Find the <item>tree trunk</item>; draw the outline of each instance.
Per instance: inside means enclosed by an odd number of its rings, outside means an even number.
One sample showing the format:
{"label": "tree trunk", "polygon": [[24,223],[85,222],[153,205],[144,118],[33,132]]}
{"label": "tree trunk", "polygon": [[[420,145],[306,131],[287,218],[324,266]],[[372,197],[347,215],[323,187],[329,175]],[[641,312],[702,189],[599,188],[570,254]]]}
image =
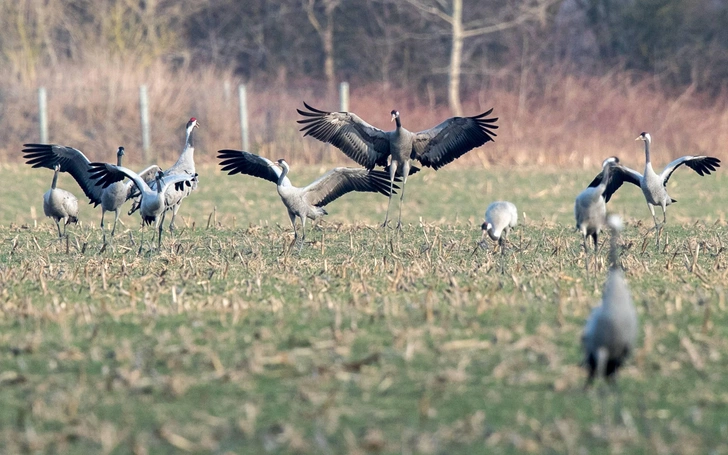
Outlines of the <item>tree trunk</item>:
{"label": "tree trunk", "polygon": [[451,112],[454,116],[462,116],[462,108],[460,98],[460,82],[462,59],[463,37],[462,14],[463,5],[461,0],[453,0],[452,5],[453,9],[452,16],[452,47],[449,72],[449,104]]}
{"label": "tree trunk", "polygon": [[327,82],[327,94],[329,98],[335,97],[336,93],[335,62],[334,58],[333,17],[333,10],[326,9],[327,21],[322,38],[325,56],[324,71]]}

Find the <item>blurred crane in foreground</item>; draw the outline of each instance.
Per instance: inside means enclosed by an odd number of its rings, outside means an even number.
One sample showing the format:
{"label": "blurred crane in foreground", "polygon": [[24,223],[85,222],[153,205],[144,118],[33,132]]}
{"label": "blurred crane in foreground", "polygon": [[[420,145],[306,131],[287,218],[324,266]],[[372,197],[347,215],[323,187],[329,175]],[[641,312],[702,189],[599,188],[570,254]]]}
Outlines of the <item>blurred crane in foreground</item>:
{"label": "blurred crane in foreground", "polygon": [[596,377],[603,377],[607,380],[613,382],[614,375],[633,350],[637,336],[638,326],[637,315],[623,271],[619,263],[619,234],[622,229],[622,221],[617,215],[610,215],[607,222],[611,232],[610,250],[609,255],[610,268],[604,288],[601,305],[593,310],[588,319],[582,335],[582,344],[585,356],[583,363],[587,370],[588,374],[585,387],[589,387]]}

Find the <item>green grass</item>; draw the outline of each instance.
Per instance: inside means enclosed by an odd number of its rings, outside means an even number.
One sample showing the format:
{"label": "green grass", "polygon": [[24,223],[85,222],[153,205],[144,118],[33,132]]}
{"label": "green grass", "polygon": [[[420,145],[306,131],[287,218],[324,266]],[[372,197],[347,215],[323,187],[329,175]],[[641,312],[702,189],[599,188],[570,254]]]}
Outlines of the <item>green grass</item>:
{"label": "green grass", "polygon": [[[625,186],[609,205],[626,219],[623,261],[641,322],[638,350],[620,374],[618,394],[601,385],[584,393],[579,339],[585,318],[600,297],[606,251],[600,253],[602,268],[595,279],[586,278],[579,236],[573,231],[573,198],[593,175],[582,172],[476,170],[462,176],[456,169],[422,172],[408,182],[402,235],[378,228],[388,201],[379,195],[350,195],[329,205],[329,217],[308,232],[308,243],[299,251],[288,248],[293,235],[273,185],[256,179],[226,176],[209,167],[201,171],[200,189],[183,203],[178,233],[166,237],[161,252],[138,254],[138,219],[124,215],[113,246],[100,254],[99,210],[83,205],[81,226],[70,226],[70,241],[58,242],[53,222],[42,218],[41,198],[52,172],[13,166],[3,169],[5,188],[0,228],[0,453],[448,453],[728,453],[728,315],[724,296],[727,273],[725,208],[728,202],[723,173],[701,179],[686,170],[675,175],[669,190],[679,202],[668,209],[668,246],[656,252],[649,214],[638,189]],[[476,247],[482,215],[489,201],[511,199],[526,218],[512,235],[505,274],[499,274],[499,254]],[[322,169],[295,170],[291,180],[302,185],[312,180]],[[82,195],[69,175],[61,177],[60,186]]]}

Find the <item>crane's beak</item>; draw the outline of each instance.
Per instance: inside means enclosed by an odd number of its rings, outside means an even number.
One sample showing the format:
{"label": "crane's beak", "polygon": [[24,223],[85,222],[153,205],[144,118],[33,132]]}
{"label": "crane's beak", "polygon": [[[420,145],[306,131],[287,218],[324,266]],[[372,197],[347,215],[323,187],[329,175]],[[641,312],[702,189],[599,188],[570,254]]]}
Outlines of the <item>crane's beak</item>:
{"label": "crane's beak", "polygon": [[196,121],[194,127],[196,128],[200,128],[201,126],[200,122],[198,121],[200,120]]}
{"label": "crane's beak", "polygon": [[645,139],[641,136],[640,136],[636,138],[635,141],[642,140],[643,140]]}

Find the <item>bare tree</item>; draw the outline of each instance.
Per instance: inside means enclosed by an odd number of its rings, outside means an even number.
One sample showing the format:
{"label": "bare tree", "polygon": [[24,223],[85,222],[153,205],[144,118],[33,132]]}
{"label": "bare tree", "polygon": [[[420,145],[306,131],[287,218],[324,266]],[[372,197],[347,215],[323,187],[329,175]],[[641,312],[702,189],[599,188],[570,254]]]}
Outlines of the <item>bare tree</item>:
{"label": "bare tree", "polygon": [[463,23],[463,0],[406,0],[421,12],[440,19],[449,25],[451,34],[451,47],[449,71],[448,96],[449,104],[452,114],[458,116],[462,116],[462,108],[460,98],[460,83],[462,68],[463,44],[465,39],[499,32],[517,27],[528,22],[538,20],[545,22],[547,8],[563,0],[533,0],[525,2],[515,2],[518,6],[507,6],[499,9],[492,1],[492,10],[486,19],[481,19]]}
{"label": "bare tree", "polygon": [[[322,42],[324,53],[324,72],[327,82],[327,96],[333,96],[336,92],[335,64],[334,47],[334,12],[341,2],[341,0],[304,0],[303,6],[306,12],[309,21],[318,34]],[[319,3],[323,6],[323,20],[319,20],[316,10]]]}

